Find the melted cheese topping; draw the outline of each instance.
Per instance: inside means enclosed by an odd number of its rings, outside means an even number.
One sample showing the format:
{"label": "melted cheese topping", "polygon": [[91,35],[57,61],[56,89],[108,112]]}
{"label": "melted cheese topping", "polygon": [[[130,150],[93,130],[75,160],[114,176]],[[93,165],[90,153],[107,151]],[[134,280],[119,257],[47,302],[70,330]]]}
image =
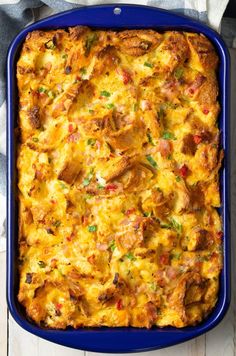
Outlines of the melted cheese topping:
{"label": "melted cheese topping", "polygon": [[18,297],[30,318],[38,324],[53,328],[92,326],[120,326],[149,327],[153,325],[182,327],[198,323],[209,314],[216,303],[221,265],[221,221],[216,208],[220,206],[218,174],[222,156],[219,150],[219,131],[217,127],[217,118],[219,110],[216,71],[218,59],[213,47],[204,36],[192,33],[168,32],[160,34],[151,30],[134,30],[119,32],[93,31],[86,27],[75,27],[68,30],[36,31],[27,36],[17,66],[19,97],[19,127],[21,135],[18,151],[19,223],[19,263],[20,281]]}

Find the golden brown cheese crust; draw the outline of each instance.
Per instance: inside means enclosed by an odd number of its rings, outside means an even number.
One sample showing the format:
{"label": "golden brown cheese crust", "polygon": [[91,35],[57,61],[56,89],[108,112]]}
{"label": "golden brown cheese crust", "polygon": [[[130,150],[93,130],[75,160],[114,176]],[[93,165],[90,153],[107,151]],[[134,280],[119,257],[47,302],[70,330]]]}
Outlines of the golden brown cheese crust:
{"label": "golden brown cheese crust", "polygon": [[53,328],[93,326],[129,326],[149,328],[153,325],[182,327],[198,323],[208,315],[216,303],[222,262],[221,249],[222,229],[220,217],[216,209],[220,206],[218,175],[222,157],[219,147],[219,131],[217,127],[217,118],[219,110],[216,73],[218,58],[211,43],[202,34],[171,32],[160,33],[150,30],[137,30],[118,32],[92,30],[86,27],[75,27],[68,30],[34,31],[27,36],[17,66],[19,97],[19,127],[22,137],[18,148],[19,198],[19,262],[20,282],[18,299],[25,306],[28,316],[38,324]]}

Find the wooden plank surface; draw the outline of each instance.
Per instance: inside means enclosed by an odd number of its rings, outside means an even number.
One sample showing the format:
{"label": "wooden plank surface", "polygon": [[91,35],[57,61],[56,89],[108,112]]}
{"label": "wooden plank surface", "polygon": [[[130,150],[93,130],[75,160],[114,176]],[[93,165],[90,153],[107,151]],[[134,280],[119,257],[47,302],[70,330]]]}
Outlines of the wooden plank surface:
{"label": "wooden plank surface", "polygon": [[1,285],[0,290],[0,354],[4,356],[7,355],[7,346],[8,334],[7,336],[8,330],[8,314],[6,300],[6,291],[5,287],[6,283],[6,253],[4,252],[0,252],[0,271],[1,275],[0,282]]}
{"label": "wooden plank surface", "polygon": [[232,296],[230,308],[224,320],[212,331],[206,334],[206,356],[220,356],[225,355],[227,356],[236,355],[235,339],[236,315],[235,306],[236,308],[236,290],[235,286],[236,280],[236,264],[235,260],[236,238],[236,170],[236,80],[235,82],[236,74],[236,49],[230,50],[231,58],[231,126],[230,130],[231,136],[231,252],[232,268],[231,272],[232,274]]}
{"label": "wooden plank surface", "polygon": [[[204,335],[192,340],[185,343],[174,346],[159,350],[147,352],[139,353],[134,353],[131,355],[138,356],[205,356],[205,335]],[[86,352],[86,356],[97,356],[102,354],[90,352]],[[105,354],[108,356],[117,356],[117,354]],[[129,356],[132,354],[121,354],[124,356]]]}
{"label": "wooden plank surface", "polygon": [[8,350],[8,355],[15,356],[40,356],[38,350],[38,348],[39,338],[36,337],[27,332],[23,329],[15,322],[11,316],[9,316],[9,326],[8,345],[9,343]]}
{"label": "wooden plank surface", "polygon": [[10,315],[9,322],[9,339],[8,341],[9,345],[9,349],[8,354],[2,355],[0,356],[85,356],[85,351],[76,350],[61,346],[47,341],[29,333],[23,329],[15,322]]}
{"label": "wooden plank surface", "polygon": [[[188,342],[172,347],[161,350],[144,353],[133,354],[139,356],[231,356],[236,355],[235,339],[236,321],[236,288],[234,287],[236,284],[236,263],[232,257],[232,302],[228,314],[218,327],[204,335]],[[86,353],[82,351],[67,348],[48,342],[28,333],[18,326],[10,316],[9,322],[9,336],[7,333],[7,312],[5,300],[5,291],[3,287],[0,290],[0,356],[86,356],[95,356],[99,354],[88,352]],[[236,112],[236,81],[232,81],[232,93],[235,99],[232,99],[231,133],[232,141],[232,156],[231,165],[233,178],[231,182],[231,193],[232,205],[231,209],[232,223],[232,247],[231,249],[234,254],[236,246],[235,240],[236,226],[236,133],[236,117],[232,114]],[[5,287],[5,253],[0,253],[0,268],[2,275],[1,281]],[[231,53],[232,62],[231,66],[232,70],[232,78],[236,78],[236,50],[232,50]]]}

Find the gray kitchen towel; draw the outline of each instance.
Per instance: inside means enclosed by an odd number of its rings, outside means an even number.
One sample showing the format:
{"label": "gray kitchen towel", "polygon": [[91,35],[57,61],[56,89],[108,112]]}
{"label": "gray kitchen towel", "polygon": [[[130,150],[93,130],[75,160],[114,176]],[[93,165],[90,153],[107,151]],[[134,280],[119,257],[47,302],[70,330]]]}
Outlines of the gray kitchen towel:
{"label": "gray kitchen towel", "polygon": [[0,91],[0,252],[5,250],[5,229],[6,207],[6,116],[6,107],[5,96],[6,76],[5,69],[7,49],[11,41],[22,28],[31,23],[43,17],[59,12],[82,6],[86,6],[98,4],[125,3],[154,6],[170,10],[187,15],[199,20],[207,23],[214,28],[218,30],[228,0],[196,0],[147,0],[133,1],[127,0],[123,1],[119,0],[115,1],[109,0],[102,1],[86,0],[82,1],[76,0],[10,0],[0,0]]}

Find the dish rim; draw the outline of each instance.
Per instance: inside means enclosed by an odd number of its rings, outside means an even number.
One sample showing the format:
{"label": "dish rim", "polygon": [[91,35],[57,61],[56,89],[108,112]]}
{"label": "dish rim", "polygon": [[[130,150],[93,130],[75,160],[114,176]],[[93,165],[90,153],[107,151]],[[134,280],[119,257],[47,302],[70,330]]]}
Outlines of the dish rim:
{"label": "dish rim", "polygon": [[[229,194],[230,187],[229,182],[230,171],[229,160],[229,92],[229,69],[230,63],[229,54],[226,46],[218,33],[201,23],[188,17],[154,7],[141,5],[121,4],[105,4],[107,5],[84,6],[56,14],[36,22],[26,27],[14,38],[9,47],[7,58],[7,300],[9,309],[16,322],[22,327],[33,334],[62,345],[79,349],[90,351],[108,353],[138,352],[154,350],[173,345],[189,340],[208,331],[217,325],[224,318],[230,303],[230,245],[229,212],[230,203]],[[217,303],[209,317],[200,324],[180,329],[169,327],[148,329],[150,330],[129,327],[115,328],[88,328],[68,330],[44,329],[32,323],[23,315],[22,310],[16,297],[16,265],[15,258],[17,252],[15,248],[16,242],[16,217],[14,212],[16,205],[15,199],[16,195],[15,176],[15,147],[14,126],[17,112],[16,108],[17,92],[15,73],[15,63],[18,52],[28,32],[40,29],[64,28],[77,25],[81,25],[87,25],[91,27],[128,29],[135,28],[153,28],[157,31],[171,29],[202,33],[207,36],[216,48],[221,61],[219,72],[219,79],[221,112],[219,116],[219,126],[222,133],[221,138],[221,143],[225,153],[224,165],[221,171],[221,197],[222,205],[221,212],[224,230],[223,255],[224,264],[220,279],[221,283]],[[113,14],[114,8],[121,8],[120,16]],[[151,20],[151,24],[143,23]]]}

